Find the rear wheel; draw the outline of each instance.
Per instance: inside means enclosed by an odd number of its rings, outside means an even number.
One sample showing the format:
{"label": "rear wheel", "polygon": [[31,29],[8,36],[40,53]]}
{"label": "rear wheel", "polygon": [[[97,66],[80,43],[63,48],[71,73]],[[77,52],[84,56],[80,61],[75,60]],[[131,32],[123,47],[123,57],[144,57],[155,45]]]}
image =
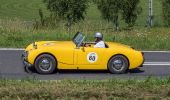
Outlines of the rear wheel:
{"label": "rear wheel", "polygon": [[129,66],[128,61],[128,59],[122,55],[117,55],[113,57],[112,57],[109,62],[108,64],[108,68],[111,73],[117,74],[121,74],[126,72]]}
{"label": "rear wheel", "polygon": [[56,65],[56,61],[54,57],[48,54],[43,54],[41,55],[36,59],[35,64],[35,68],[38,73],[43,74],[52,74],[55,70],[57,66]]}

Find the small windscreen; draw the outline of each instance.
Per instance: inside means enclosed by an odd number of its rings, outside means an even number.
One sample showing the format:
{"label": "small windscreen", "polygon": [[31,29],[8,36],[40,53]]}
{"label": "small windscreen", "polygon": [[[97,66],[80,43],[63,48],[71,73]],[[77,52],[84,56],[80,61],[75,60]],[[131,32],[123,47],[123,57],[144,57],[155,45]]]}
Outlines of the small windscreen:
{"label": "small windscreen", "polygon": [[73,42],[77,45],[76,46],[80,45],[83,40],[84,40],[85,36],[83,33],[79,32],[77,32],[73,39],[72,38]]}

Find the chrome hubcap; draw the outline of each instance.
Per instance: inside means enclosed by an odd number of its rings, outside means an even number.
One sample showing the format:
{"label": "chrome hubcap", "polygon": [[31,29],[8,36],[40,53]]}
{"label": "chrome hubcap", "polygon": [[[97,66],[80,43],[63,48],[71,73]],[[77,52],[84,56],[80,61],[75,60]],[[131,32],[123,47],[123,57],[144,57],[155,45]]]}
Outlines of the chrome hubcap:
{"label": "chrome hubcap", "polygon": [[115,59],[112,63],[112,67],[117,70],[122,70],[124,66],[124,62],[120,59]]}
{"label": "chrome hubcap", "polygon": [[46,58],[45,58],[41,60],[39,66],[39,68],[43,71],[49,71],[51,68],[52,64],[50,60]]}

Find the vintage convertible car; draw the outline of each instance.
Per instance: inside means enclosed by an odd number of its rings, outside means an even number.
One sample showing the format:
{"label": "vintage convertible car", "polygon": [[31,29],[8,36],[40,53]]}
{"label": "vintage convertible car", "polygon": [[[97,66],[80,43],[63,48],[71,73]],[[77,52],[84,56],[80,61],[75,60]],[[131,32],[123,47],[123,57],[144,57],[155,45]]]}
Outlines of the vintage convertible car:
{"label": "vintage convertible car", "polygon": [[91,42],[84,42],[85,36],[83,33],[78,32],[71,41],[42,41],[33,43],[28,46],[24,52],[22,57],[24,65],[26,68],[30,67],[34,67],[38,73],[43,74],[49,74],[53,73],[56,69],[59,70],[108,70],[112,73],[119,74],[125,73],[128,69],[134,69],[138,67],[143,66],[142,65],[144,61],[143,53],[134,49],[129,46],[117,43],[109,42],[105,42],[106,48],[94,48],[95,43]]}

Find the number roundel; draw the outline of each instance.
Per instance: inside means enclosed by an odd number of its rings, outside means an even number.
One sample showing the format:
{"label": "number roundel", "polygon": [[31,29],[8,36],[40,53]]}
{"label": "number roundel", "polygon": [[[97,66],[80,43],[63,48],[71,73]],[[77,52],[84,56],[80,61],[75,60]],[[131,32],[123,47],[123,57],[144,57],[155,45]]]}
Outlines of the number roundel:
{"label": "number roundel", "polygon": [[95,63],[97,61],[98,57],[96,53],[95,52],[92,52],[88,53],[87,57],[87,61],[91,63]]}

